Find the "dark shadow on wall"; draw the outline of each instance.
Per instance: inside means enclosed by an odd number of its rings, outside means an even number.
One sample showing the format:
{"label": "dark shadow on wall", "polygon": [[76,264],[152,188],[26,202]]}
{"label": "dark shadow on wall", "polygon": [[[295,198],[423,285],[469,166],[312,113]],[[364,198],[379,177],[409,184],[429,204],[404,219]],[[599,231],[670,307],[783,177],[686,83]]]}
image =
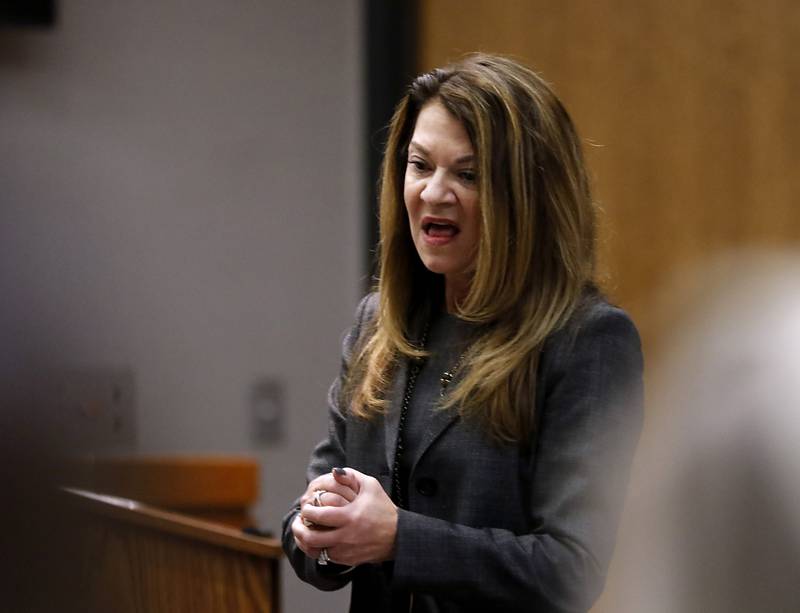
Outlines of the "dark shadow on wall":
{"label": "dark shadow on wall", "polygon": [[365,7],[367,120],[366,133],[367,165],[365,193],[366,203],[368,250],[366,254],[365,270],[369,271],[366,290],[370,289],[377,274],[378,218],[378,184],[381,162],[387,133],[386,129],[393,113],[394,109],[417,70],[417,44],[418,10],[416,1],[387,0],[380,2],[367,2]]}

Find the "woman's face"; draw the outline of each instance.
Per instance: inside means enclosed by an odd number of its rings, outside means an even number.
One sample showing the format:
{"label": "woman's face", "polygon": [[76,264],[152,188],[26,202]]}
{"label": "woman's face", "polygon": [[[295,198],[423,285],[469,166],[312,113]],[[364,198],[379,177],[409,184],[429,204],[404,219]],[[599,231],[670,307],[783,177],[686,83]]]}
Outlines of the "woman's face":
{"label": "woman's face", "polygon": [[468,290],[476,256],[481,229],[481,219],[475,166],[477,162],[473,148],[465,128],[438,100],[426,103],[419,113],[409,146],[404,185],[404,199],[408,215],[413,242],[424,265],[431,271],[445,276],[448,297],[462,298]]}

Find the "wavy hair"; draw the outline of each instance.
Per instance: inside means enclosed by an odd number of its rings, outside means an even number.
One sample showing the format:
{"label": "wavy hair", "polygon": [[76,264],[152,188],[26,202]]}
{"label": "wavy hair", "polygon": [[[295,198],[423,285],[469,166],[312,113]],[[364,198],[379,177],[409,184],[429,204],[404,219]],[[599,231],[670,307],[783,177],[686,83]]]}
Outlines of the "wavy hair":
{"label": "wavy hair", "polygon": [[351,359],[346,390],[350,412],[367,419],[387,409],[386,391],[401,360],[425,357],[425,351],[414,343],[420,320],[442,301],[443,279],[424,267],[413,244],[403,198],[408,146],[421,108],[433,101],[439,102],[465,126],[475,151],[482,227],[471,284],[465,298],[456,305],[455,315],[476,325],[478,333],[462,361],[458,379],[440,405],[442,409],[457,409],[463,418],[479,421],[496,440],[523,441],[532,431],[537,366],[543,344],[549,335],[564,325],[578,305],[585,290],[592,287],[595,266],[596,214],[578,135],[565,108],[541,76],[512,59],[475,53],[449,66],[416,77],[391,119],[382,167],[380,188],[379,305],[369,334],[363,335]]}

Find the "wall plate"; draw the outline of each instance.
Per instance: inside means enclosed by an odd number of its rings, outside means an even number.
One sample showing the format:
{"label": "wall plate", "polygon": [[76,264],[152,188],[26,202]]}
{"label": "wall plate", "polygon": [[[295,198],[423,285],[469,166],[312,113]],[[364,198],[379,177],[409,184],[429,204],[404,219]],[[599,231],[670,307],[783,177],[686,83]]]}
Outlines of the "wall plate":
{"label": "wall plate", "polygon": [[60,430],[62,442],[82,452],[109,451],[133,451],[136,441],[135,378],[131,369],[98,368],[51,373],[43,384],[41,405],[53,416],[54,423]]}

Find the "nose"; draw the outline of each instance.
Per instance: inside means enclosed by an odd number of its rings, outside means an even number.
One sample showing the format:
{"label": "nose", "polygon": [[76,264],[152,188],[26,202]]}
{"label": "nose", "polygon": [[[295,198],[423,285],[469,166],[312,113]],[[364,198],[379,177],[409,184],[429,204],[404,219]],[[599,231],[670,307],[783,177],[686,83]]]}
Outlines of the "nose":
{"label": "nose", "polygon": [[434,174],[430,176],[420,194],[421,200],[430,205],[455,203],[456,197],[451,185],[447,179],[444,169],[438,169]]}

